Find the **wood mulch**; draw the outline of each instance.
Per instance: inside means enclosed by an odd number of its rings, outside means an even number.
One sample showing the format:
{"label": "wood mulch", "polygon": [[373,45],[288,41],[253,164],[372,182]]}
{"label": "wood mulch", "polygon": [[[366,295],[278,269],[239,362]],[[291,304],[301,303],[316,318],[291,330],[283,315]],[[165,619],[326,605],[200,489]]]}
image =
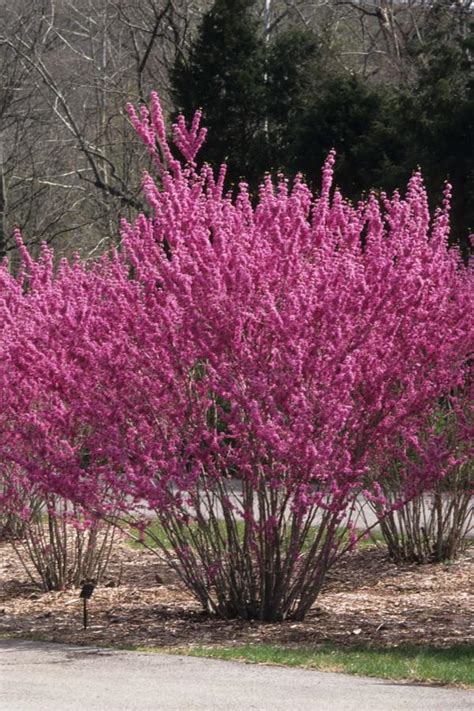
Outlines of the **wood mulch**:
{"label": "wood mulch", "polygon": [[132,549],[123,542],[118,545],[105,580],[95,591],[89,605],[89,628],[82,630],[82,610],[77,590],[43,593],[29,581],[8,544],[0,542],[0,634],[18,637],[30,637],[59,642],[107,645],[115,647],[190,647],[198,645],[236,645],[259,642],[279,645],[312,647],[324,643],[339,645],[369,644],[378,646],[425,645],[444,647],[474,642],[474,605],[472,593],[474,588],[474,553],[473,548],[454,564],[406,565],[397,566],[389,561],[383,549],[371,546],[349,554],[329,575],[323,591],[304,622],[267,623],[218,620],[204,613],[172,572],[168,571],[149,551]]}

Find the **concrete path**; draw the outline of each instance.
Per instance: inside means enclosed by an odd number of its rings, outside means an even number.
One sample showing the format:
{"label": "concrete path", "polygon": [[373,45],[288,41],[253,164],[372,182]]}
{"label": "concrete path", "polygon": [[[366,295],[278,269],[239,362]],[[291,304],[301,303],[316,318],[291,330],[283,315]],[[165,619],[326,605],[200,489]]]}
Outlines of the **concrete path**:
{"label": "concrete path", "polygon": [[474,708],[474,693],[461,690],[397,684],[387,681],[337,674],[167,655],[112,651],[102,649],[26,641],[0,640],[0,710],[5,711],[234,711],[330,711],[455,711]]}

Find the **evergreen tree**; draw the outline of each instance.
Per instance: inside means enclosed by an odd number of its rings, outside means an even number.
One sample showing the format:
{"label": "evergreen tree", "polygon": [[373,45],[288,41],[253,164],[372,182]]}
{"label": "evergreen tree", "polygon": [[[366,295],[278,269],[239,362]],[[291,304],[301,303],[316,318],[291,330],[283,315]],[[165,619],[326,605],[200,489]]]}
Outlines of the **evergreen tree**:
{"label": "evergreen tree", "polygon": [[430,23],[425,29],[425,40],[418,55],[419,77],[414,91],[402,99],[403,110],[400,114],[400,123],[408,126],[405,163],[415,160],[420,164],[430,191],[438,198],[444,181],[448,179],[453,185],[452,239],[460,244],[464,252],[469,251],[468,232],[474,229],[474,21],[472,15],[463,16],[453,11],[451,3],[441,0],[437,4]]}
{"label": "evergreen tree", "polygon": [[176,62],[172,77],[176,107],[190,117],[197,107],[203,107],[205,124],[211,129],[202,156],[215,165],[227,161],[230,181],[235,182],[244,177],[255,190],[265,171],[281,169],[290,175],[302,171],[310,182],[319,183],[321,165],[332,147],[337,151],[335,178],[345,194],[357,200],[364,191],[381,188],[390,191],[405,184],[413,171],[420,166],[433,199],[432,208],[439,201],[444,181],[448,178],[454,185],[452,236],[467,251],[469,227],[474,230],[474,100],[472,16],[455,11],[448,0],[438,0],[423,28],[423,43],[417,45],[415,61],[418,79],[414,86],[401,88],[387,83],[376,85],[341,70],[311,31],[292,29],[278,34],[266,44],[254,12],[253,0],[218,0],[205,15],[187,59]]}
{"label": "evergreen tree", "polygon": [[187,59],[177,61],[171,76],[175,102],[178,109],[190,117],[198,106],[203,109],[203,123],[210,129],[202,154],[203,158],[214,164],[227,161],[230,180],[236,181],[243,177],[251,182],[260,178],[266,167],[265,113],[265,44],[260,34],[257,20],[252,13],[253,0],[216,0],[214,6],[205,14]]}
{"label": "evergreen tree", "polygon": [[323,71],[323,57],[320,45],[315,34],[308,30],[294,29],[281,33],[270,43],[267,54],[266,107],[269,145],[272,167],[291,169],[289,157],[293,140],[294,129],[298,124],[308,98],[317,84]]}
{"label": "evergreen tree", "polygon": [[[308,96],[293,123],[291,141],[288,150],[288,164],[294,173],[300,169],[310,181],[319,181],[320,167],[331,148],[335,148],[337,153],[335,174],[337,182],[345,193],[353,199],[358,199],[362,191],[377,187],[382,171],[391,173],[391,183],[398,178],[396,167],[401,151],[399,137],[390,122],[392,96],[389,91],[371,86],[354,76],[340,73],[322,80]],[[387,181],[381,181],[385,188]]]}

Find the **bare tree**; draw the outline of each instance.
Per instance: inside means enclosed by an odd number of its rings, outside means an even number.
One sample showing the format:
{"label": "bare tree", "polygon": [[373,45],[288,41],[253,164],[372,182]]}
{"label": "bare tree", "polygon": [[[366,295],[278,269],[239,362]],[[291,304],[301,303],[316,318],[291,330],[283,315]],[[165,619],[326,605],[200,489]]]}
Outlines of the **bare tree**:
{"label": "bare tree", "polygon": [[334,6],[345,11],[344,34],[347,46],[342,48],[341,55],[349,67],[353,68],[366,78],[381,82],[395,83],[402,86],[408,86],[416,80],[418,59],[423,53],[426,32],[441,6],[447,9],[459,31],[466,33],[468,29],[468,19],[472,13],[473,4],[472,0],[396,0],[335,0]]}
{"label": "bare tree", "polygon": [[[141,146],[129,147],[135,139],[124,112],[126,101],[144,99],[151,88],[157,88],[166,99],[168,70],[177,53],[184,51],[187,34],[198,19],[200,10],[189,0],[148,0],[134,4],[123,0],[44,0],[34,4],[21,0],[13,9],[4,2],[0,27],[0,49],[19,69],[22,80],[17,82],[17,95],[23,102],[22,115],[2,112],[0,129],[16,136],[5,172],[9,201],[4,252],[13,247],[8,235],[13,223],[18,224],[35,240],[54,240],[68,250],[80,248],[85,254],[93,253],[118,236],[118,216],[143,210],[140,191],[143,156]],[[26,127],[21,136],[20,126]]]}

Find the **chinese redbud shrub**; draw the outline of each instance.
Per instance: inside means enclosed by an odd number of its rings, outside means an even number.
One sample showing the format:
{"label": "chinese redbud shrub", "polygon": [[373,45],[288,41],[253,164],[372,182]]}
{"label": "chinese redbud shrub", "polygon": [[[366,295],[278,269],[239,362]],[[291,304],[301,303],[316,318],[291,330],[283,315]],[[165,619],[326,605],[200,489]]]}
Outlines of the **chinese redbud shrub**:
{"label": "chinese redbud shrub", "polygon": [[[92,384],[87,374],[95,370],[93,341],[86,331],[94,326],[85,314],[92,305],[90,296],[91,278],[79,263],[70,266],[65,263],[54,273],[51,250],[44,248],[38,263],[33,263],[20,241],[23,266],[15,279],[5,265],[0,272],[0,463],[0,514],[8,526],[6,534],[30,580],[46,590],[56,590],[79,585],[83,579],[101,580],[109,560],[116,531],[79,502],[81,483],[87,473],[87,437],[94,425],[81,406],[87,399],[87,389]],[[66,467],[71,447],[77,454],[77,468]]]}
{"label": "chinese redbud shrub", "polygon": [[[380,521],[380,529],[391,559],[396,562],[423,563],[443,562],[453,560],[465,550],[469,542],[469,535],[472,531],[473,513],[473,495],[474,465],[472,459],[452,467],[442,480],[429,490],[413,498],[401,509],[395,508]],[[398,472],[395,466],[391,472],[392,483],[384,488],[388,502],[399,496],[400,489],[396,486],[399,480]]]}
{"label": "chinese redbud shrub", "polygon": [[[474,510],[474,459],[472,449],[474,438],[474,417],[472,385],[468,380],[458,398],[458,410],[453,412],[445,401],[435,414],[434,427],[446,441],[446,464],[444,477],[435,481],[428,489],[412,497],[407,495],[407,483],[403,474],[405,464],[403,459],[388,462],[388,475],[381,478],[385,500],[392,503],[404,498],[409,499],[402,509],[392,505],[389,513],[381,518],[380,528],[390,556],[395,562],[424,563],[450,561],[459,556],[467,547],[472,529]],[[369,505],[378,517],[382,513],[378,501],[368,501]],[[415,456],[408,445],[404,457]]]}
{"label": "chinese redbud shrub", "polygon": [[[135,425],[133,452],[141,464],[131,464],[127,480],[129,496],[144,500],[158,516],[165,542],[155,535],[156,543],[205,608],[223,616],[266,619],[303,618],[319,593],[327,570],[355,540],[353,515],[360,492],[378,504],[378,517],[383,518],[446,473],[448,442],[434,427],[416,438],[442,396],[450,397],[453,410],[458,406],[453,393],[466,376],[464,365],[473,345],[473,275],[447,247],[449,192],[431,224],[426,195],[419,174],[410,181],[406,197],[374,197],[354,208],[336,191],[331,198],[332,155],[324,167],[321,194],[315,199],[299,178],[291,188],[285,179],[263,182],[255,206],[243,184],[234,200],[223,192],[224,170],[215,178],[207,165],[197,170],[194,159],[202,137],[197,113],[189,134],[182,119],[174,129],[175,141],[188,163],[184,167],[172,157],[156,96],[152,98],[150,114],[144,106],[138,116],[130,106],[131,120],[150,152],[160,175],[160,190],[148,174],[143,187],[153,214],[124,227],[123,254],[149,301],[149,316],[138,318],[140,352],[134,353],[129,384],[138,401],[128,417]],[[400,498],[385,500],[381,481],[367,480],[375,462],[383,466],[403,450],[409,440],[415,456],[405,460]],[[381,466],[380,480],[389,473]]]}
{"label": "chinese redbud shrub", "polygon": [[15,476],[16,485],[24,482],[20,495],[24,505],[20,507],[11,505],[18,503],[12,495],[9,501],[10,519],[14,524],[15,535],[10,536],[9,540],[23,568],[31,582],[40,586],[44,591],[61,590],[72,587],[79,587],[85,579],[101,580],[108,564],[116,534],[115,529],[98,518],[91,515],[62,497],[54,494],[44,495],[36,495],[28,477]]}
{"label": "chinese redbud shrub", "polygon": [[[59,495],[125,528],[132,524],[175,569],[204,609],[221,616],[269,620],[302,619],[315,601],[329,568],[357,541],[356,514],[361,494],[377,504],[377,517],[383,518],[444,476],[449,464],[448,438],[430,425],[442,397],[458,408],[456,393],[466,380],[466,362],[473,349],[473,274],[447,246],[449,227],[449,196],[431,221],[420,175],[412,177],[405,197],[372,196],[354,207],[332,185],[333,154],[324,164],[321,193],[315,197],[302,180],[265,179],[255,200],[242,183],[234,197],[224,191],[225,167],[216,176],[208,165],[198,167],[195,158],[205,136],[198,112],[189,129],[181,118],[173,128],[174,143],[184,159],[181,163],[168,142],[158,98],[152,94],[151,109],[129,110],[131,121],[150,152],[159,180],[146,173],[143,186],[151,214],[123,226],[121,248],[95,264],[63,263],[55,273],[47,268],[47,252],[34,264],[24,254],[24,278],[36,284],[39,306],[19,352],[7,343],[8,367],[3,372],[8,395],[3,417],[9,435],[2,450],[44,490]],[[382,487],[391,461],[403,459],[401,496],[388,500]],[[25,418],[14,402],[27,402],[34,381],[35,417]],[[29,376],[25,363],[33,362],[42,371]],[[159,520],[159,534],[148,517],[153,512]]]}

